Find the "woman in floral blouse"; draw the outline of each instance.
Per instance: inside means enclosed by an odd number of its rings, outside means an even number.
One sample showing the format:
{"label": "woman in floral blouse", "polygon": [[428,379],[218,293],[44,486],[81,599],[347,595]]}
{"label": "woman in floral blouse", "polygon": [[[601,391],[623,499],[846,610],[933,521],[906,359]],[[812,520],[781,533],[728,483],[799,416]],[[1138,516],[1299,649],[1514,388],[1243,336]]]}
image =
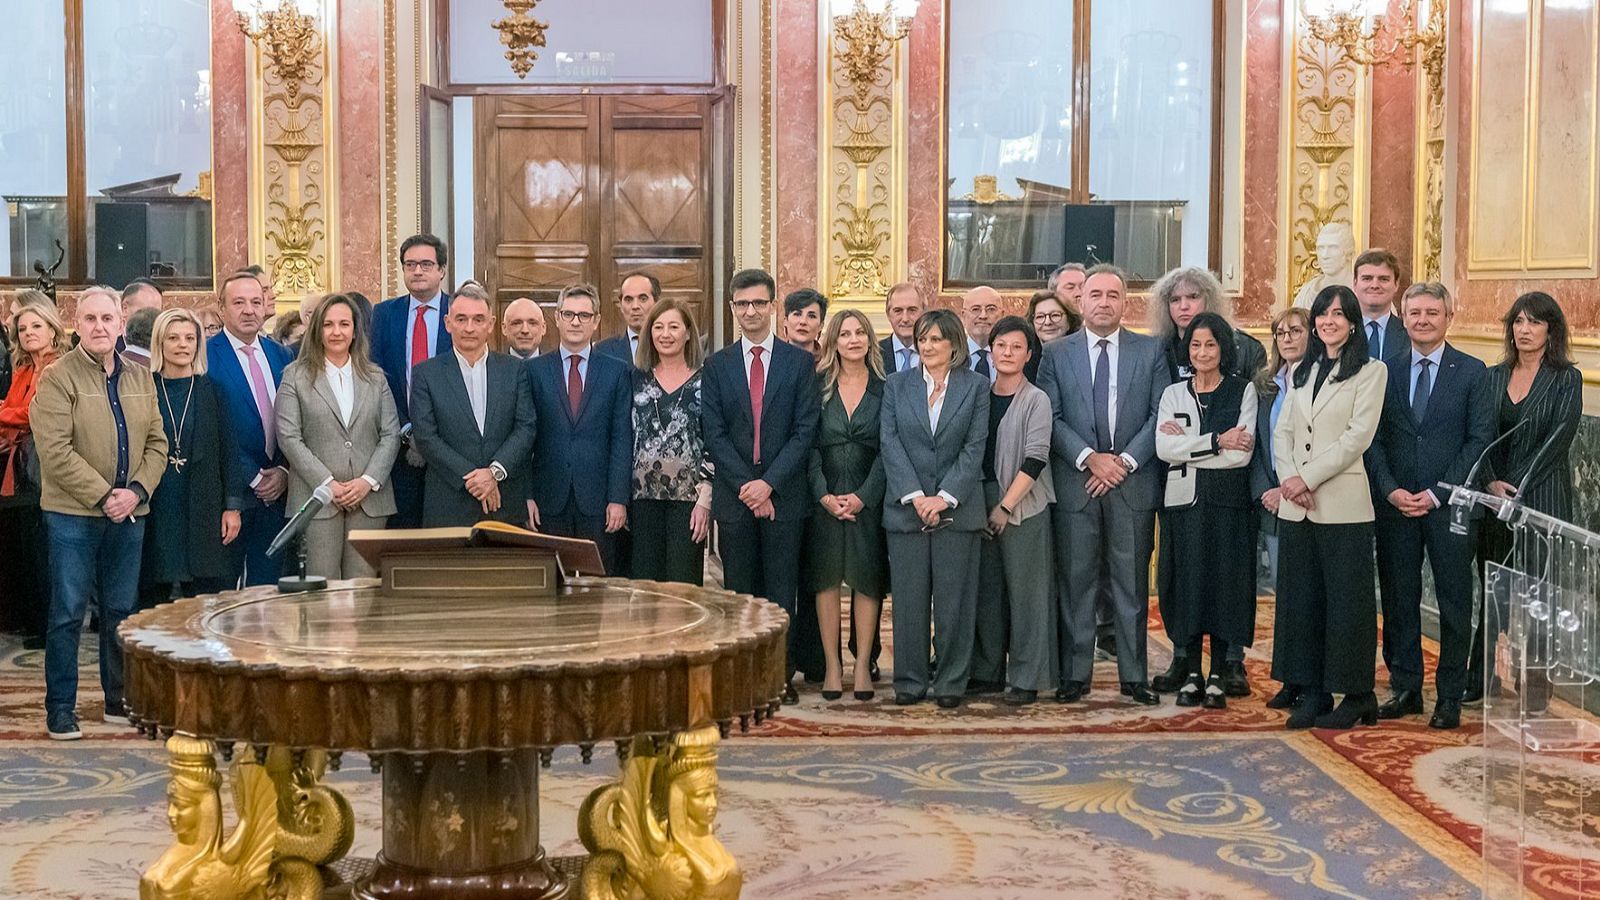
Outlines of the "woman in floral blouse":
{"label": "woman in floral blouse", "polygon": [[633,578],[700,585],[703,579],[704,545],[710,526],[711,474],[701,432],[701,345],[692,313],[683,302],[671,298],[661,300],[649,313],[640,332],[649,339],[641,342],[633,392],[634,465],[631,518],[632,541],[631,572]]}

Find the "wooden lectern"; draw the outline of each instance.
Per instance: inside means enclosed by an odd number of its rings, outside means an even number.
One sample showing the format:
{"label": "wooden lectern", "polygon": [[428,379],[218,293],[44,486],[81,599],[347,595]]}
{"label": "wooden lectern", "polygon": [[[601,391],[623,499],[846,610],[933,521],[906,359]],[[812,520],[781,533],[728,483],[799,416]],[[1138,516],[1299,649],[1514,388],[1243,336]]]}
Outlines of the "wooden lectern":
{"label": "wooden lectern", "polygon": [[559,594],[569,575],[604,576],[606,572],[597,547],[592,541],[543,534],[488,520],[472,527],[395,530],[356,530],[349,533],[348,541],[377,571],[381,580],[379,593],[388,596],[412,595],[503,596],[510,594],[540,597]]}

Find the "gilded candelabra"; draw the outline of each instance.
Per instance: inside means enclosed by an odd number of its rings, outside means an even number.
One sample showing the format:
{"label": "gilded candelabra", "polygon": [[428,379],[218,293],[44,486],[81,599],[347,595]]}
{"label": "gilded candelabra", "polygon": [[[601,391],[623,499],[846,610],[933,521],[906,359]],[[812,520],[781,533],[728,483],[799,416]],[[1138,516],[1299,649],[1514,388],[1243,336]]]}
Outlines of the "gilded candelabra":
{"label": "gilded candelabra", "polygon": [[504,56],[519,79],[525,79],[538,55],[532,48],[546,46],[546,31],[549,23],[531,18],[530,12],[541,0],[504,0],[504,5],[511,14],[492,23],[492,27],[500,33],[500,41],[508,47]]}
{"label": "gilded candelabra", "polygon": [[320,0],[278,0],[276,7],[270,6],[270,0],[233,0],[233,7],[238,16],[240,30],[258,46],[276,68],[291,102],[297,98],[303,82],[319,50]]}

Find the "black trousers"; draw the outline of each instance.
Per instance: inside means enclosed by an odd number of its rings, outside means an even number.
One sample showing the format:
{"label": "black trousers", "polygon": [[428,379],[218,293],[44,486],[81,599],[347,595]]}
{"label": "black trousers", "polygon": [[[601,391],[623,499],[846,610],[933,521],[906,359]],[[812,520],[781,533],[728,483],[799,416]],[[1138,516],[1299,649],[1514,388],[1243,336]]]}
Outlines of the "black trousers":
{"label": "black trousers", "polygon": [[234,584],[226,579],[220,578],[201,578],[179,583],[141,583],[139,591],[138,610],[146,610],[170,601],[212,593],[218,593],[234,589]]}
{"label": "black trousers", "polygon": [[[748,515],[732,520],[718,520],[718,545],[724,572],[724,586],[729,590],[768,599],[789,614],[787,675],[792,676],[798,667],[796,660],[796,645],[801,638],[795,616],[799,591],[800,557],[802,549],[805,519],[771,520]],[[817,641],[814,615],[811,640]]]}
{"label": "black trousers", "polygon": [[551,510],[540,507],[540,523],[537,529],[543,533],[592,541],[597,545],[601,559],[608,575],[617,575],[615,535],[605,531],[605,515],[593,516],[582,514],[574,493],[569,488],[569,494],[561,509]]}
{"label": "black trousers", "polygon": [[1393,690],[1421,691],[1424,680],[1421,635],[1422,566],[1425,554],[1432,569],[1440,619],[1440,653],[1435,679],[1440,698],[1459,698],[1465,687],[1467,662],[1472,638],[1473,560],[1474,537],[1450,533],[1450,509],[1441,508],[1420,517],[1381,516],[1375,524],[1378,575],[1383,617],[1383,656]]}
{"label": "black trousers", "polygon": [[1374,593],[1374,530],[1372,522],[1338,524],[1280,521],[1279,584],[1275,618],[1272,678],[1314,691],[1343,694],[1361,694],[1373,691],[1377,637],[1376,600]]}
{"label": "black trousers", "polygon": [[17,505],[0,508],[0,547],[6,548],[5,576],[0,579],[0,627],[17,632],[27,637],[42,638],[45,634],[51,593],[48,546],[40,508],[37,501],[27,504],[18,499]]}
{"label": "black trousers", "polygon": [[630,505],[631,545],[631,577],[648,580],[702,585],[704,578],[704,544],[693,541],[690,532],[690,519],[695,505],[693,501],[675,501],[635,498]]}

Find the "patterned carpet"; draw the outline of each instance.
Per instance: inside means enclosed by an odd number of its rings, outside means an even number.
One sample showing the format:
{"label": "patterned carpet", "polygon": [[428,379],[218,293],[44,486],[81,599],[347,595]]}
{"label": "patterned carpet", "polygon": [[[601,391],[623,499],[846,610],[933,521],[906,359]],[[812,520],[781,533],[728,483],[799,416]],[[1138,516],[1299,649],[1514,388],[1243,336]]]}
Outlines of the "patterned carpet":
{"label": "patterned carpet", "polygon": [[[1286,732],[1282,714],[1264,708],[1270,639],[1253,648],[1248,664],[1256,694],[1220,711],[1138,707],[1116,693],[1113,663],[1100,663],[1095,691],[1087,704],[1008,708],[995,697],[972,698],[959,711],[894,707],[885,683],[874,702],[823,701],[813,688],[774,720],[723,744],[719,834],[745,867],[747,898],[892,897],[1464,897],[1480,893],[1481,727],[1475,719],[1455,733],[1428,730],[1422,717],[1348,732]],[[160,748],[122,729],[99,724],[99,694],[88,689],[80,706],[88,740],[64,745],[43,740],[41,656],[0,635],[0,898],[106,898],[135,896],[138,875],[169,842],[162,801],[166,773]],[[1536,849],[1525,874],[1530,893],[1550,897],[1594,896],[1600,868],[1600,766],[1580,758],[1545,767],[1529,810]],[[584,795],[614,771],[614,758],[599,752],[589,767],[562,751],[541,784],[545,843],[556,856],[580,852],[573,821]],[[357,756],[330,780],[350,797],[359,817],[355,855],[374,855],[380,829],[378,783]],[[1151,669],[1165,668],[1170,650],[1152,622]],[[96,686],[91,641],[82,657],[84,687]]]}

